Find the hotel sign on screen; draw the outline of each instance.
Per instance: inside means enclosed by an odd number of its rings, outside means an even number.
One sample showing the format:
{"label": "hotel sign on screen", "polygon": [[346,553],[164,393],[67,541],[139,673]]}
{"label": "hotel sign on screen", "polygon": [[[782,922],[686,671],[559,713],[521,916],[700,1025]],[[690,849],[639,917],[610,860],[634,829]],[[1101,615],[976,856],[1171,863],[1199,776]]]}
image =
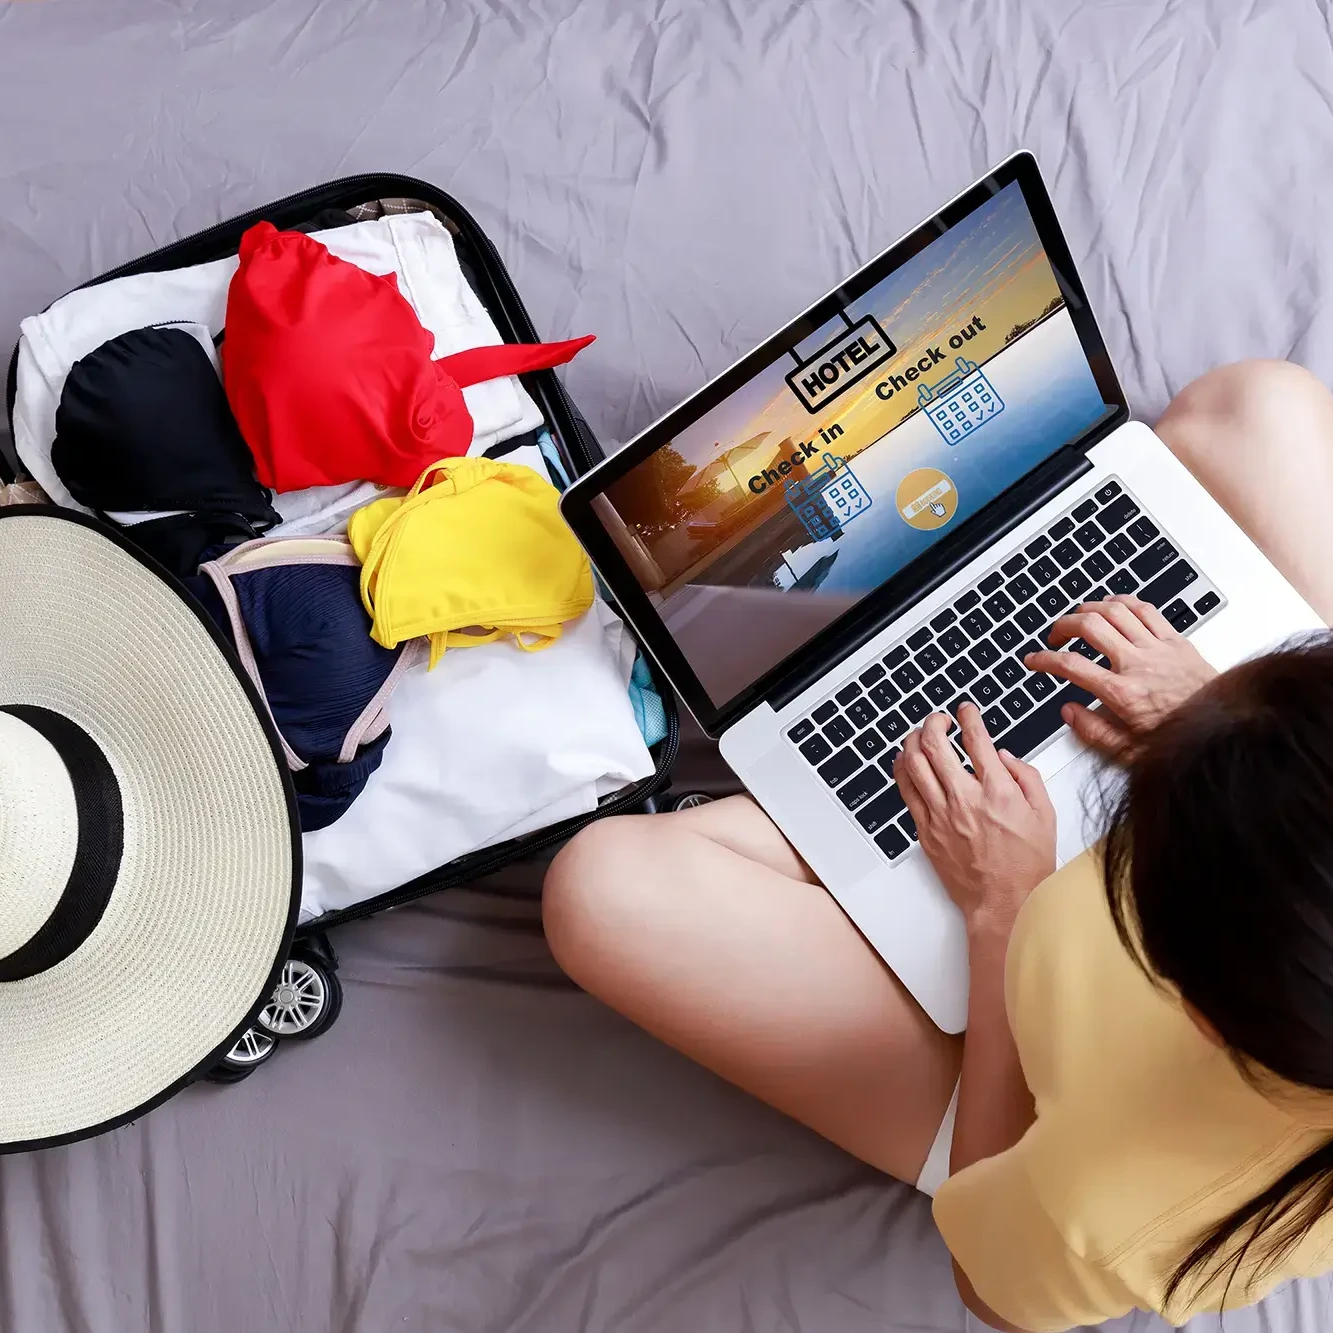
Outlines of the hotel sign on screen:
{"label": "hotel sign on screen", "polygon": [[787,384],[809,413],[820,412],[836,397],[863,379],[896,354],[897,349],[873,316],[866,316],[849,326],[837,337],[822,347],[785,377]]}

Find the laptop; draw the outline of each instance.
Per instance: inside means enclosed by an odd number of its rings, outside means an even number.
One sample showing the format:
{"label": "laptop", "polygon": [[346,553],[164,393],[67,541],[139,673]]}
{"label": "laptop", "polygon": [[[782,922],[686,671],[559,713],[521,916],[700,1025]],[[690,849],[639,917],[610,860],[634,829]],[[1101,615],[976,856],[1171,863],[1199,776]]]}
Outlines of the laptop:
{"label": "laptop", "polygon": [[[973,699],[996,743],[1037,764],[1057,809],[1061,864],[1096,839],[1095,761],[1060,722],[1061,705],[1087,694],[1022,665],[1056,619],[1078,602],[1129,592],[1151,602],[1220,669],[1322,622],[1147,426],[1133,421],[1033,156],[1017,153],[573,485],[562,498],[563,512],[628,621],[736,774],[938,1026],[953,1033],[965,1026],[968,971],[963,923],[921,851],[891,767],[905,735],[928,715]],[[1081,640],[1066,649],[1098,658]]]}

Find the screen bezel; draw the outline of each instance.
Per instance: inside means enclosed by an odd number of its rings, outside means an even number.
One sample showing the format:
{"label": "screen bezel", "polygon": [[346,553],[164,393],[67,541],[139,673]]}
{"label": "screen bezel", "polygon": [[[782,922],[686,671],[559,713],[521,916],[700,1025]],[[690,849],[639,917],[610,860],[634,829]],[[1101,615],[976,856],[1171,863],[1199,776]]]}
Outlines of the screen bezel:
{"label": "screen bezel", "polygon": [[[868,636],[866,629],[901,612],[905,601],[935,585],[1004,513],[1022,513],[1020,493],[1067,462],[1072,467],[1092,444],[1128,419],[1128,407],[1033,155],[1025,151],[1012,156],[862,268],[575,483],[563,495],[560,508],[627,619],[707,734],[716,738],[731,722],[777,691],[792,675],[802,675]],[[710,696],[597,515],[592,501],[657,449],[722,402],[756,374],[787,355],[846,307],[1003,189],[1016,181],[1021,190],[1108,412],[1077,439],[1060,446],[998,496],[754,681],[747,689],[718,705]]]}

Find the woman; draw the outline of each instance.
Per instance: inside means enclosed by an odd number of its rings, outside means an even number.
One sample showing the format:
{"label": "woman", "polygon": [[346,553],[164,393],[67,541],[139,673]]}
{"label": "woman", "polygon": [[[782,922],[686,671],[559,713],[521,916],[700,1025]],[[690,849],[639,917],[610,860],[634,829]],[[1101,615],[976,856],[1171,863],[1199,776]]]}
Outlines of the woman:
{"label": "woman", "polygon": [[[1218,676],[1150,605],[1121,598],[1079,608],[1054,626],[1055,643],[1082,636],[1111,660],[1107,670],[1073,654],[1035,653],[1028,665],[1085,685],[1106,708],[1067,707],[1070,728],[1124,768],[1126,780],[1104,843],[1055,872],[1054,815],[1036,769],[994,749],[974,709],[959,717],[975,778],[955,758],[938,715],[907,739],[896,772],[923,846],[967,922],[972,985],[966,1036],[941,1034],[863,941],[769,820],[744,796],[669,816],[604,821],[582,833],[553,862],[544,893],[548,936],[559,962],[586,988],[679,1049],[890,1174],[937,1194],[935,1211],[965,1304],[997,1330],[1055,1330],[1114,1317],[1137,1305],[1179,1322],[1198,1311],[1249,1304],[1285,1278],[1333,1267],[1333,783],[1333,640],[1285,650]],[[1264,361],[1213,371],[1174,400],[1157,431],[1327,621],[1333,614],[1333,570],[1323,533],[1333,489],[1333,397],[1302,369]]]}

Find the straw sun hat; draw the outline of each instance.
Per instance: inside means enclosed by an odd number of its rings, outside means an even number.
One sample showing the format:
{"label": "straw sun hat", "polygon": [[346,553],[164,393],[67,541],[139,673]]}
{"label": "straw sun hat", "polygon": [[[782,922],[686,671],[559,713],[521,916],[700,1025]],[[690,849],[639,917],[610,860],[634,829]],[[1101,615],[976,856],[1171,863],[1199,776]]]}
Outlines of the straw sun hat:
{"label": "straw sun hat", "polygon": [[95,521],[52,507],[0,507],[0,1152],[51,1146],[115,1127],[147,1111],[221,1059],[274,984],[295,922],[301,872],[300,845],[289,778],[266,713],[217,632],[160,570]]}

